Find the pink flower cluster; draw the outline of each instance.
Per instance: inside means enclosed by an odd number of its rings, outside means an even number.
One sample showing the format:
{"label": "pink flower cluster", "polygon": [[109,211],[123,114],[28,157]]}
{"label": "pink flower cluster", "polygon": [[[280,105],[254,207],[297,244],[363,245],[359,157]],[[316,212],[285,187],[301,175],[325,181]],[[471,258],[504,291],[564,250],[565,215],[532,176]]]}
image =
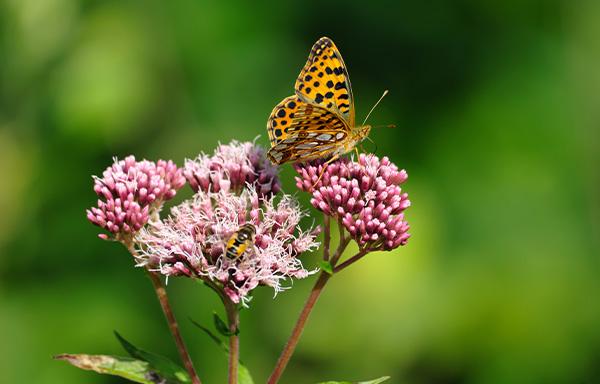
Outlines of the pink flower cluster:
{"label": "pink flower cluster", "polygon": [[280,182],[277,176],[277,168],[266,159],[264,149],[251,142],[240,143],[234,140],[228,145],[219,145],[212,156],[201,154],[194,160],[186,160],[184,168],[184,174],[192,188],[195,192],[202,191],[206,192],[231,191],[240,192],[245,188],[247,183],[253,185],[260,197],[273,195],[279,192],[281,188]]}
{"label": "pink flower cluster", "polygon": [[[137,161],[134,156],[129,156],[122,160],[115,159],[114,164],[104,171],[102,177],[94,177],[94,190],[99,197],[96,206],[87,210],[87,217],[90,222],[107,230],[118,237],[132,234],[140,230],[148,221],[154,210],[159,210],[163,202],[172,198],[180,188],[184,186],[186,181],[181,170],[171,161],[160,160],[156,163],[147,160]],[[102,234],[101,237],[107,239],[108,235]]]}
{"label": "pink flower cluster", "polygon": [[[303,278],[312,273],[305,269],[297,256],[318,246],[315,240],[318,231],[303,232],[299,228],[299,223],[303,214],[293,199],[285,194],[277,203],[274,198],[260,198],[255,189],[245,189],[239,194],[222,189],[217,191],[199,192],[191,199],[171,209],[171,216],[140,231],[134,240],[140,247],[136,257],[139,265],[158,270],[164,275],[197,277],[217,286],[234,302],[246,305],[253,289],[260,285],[271,286],[277,292],[283,290],[282,281],[291,278]],[[234,259],[225,256],[226,243],[244,223],[252,223],[256,229],[255,241],[241,257]]]}
{"label": "pink flower cluster", "polygon": [[[386,157],[380,159],[373,155],[360,154],[358,161],[343,158],[326,165],[321,161],[294,165],[299,175],[296,179],[297,187],[312,194],[311,205],[328,215],[337,218],[361,248],[371,250],[390,250],[405,244],[410,236],[408,232],[409,226],[404,219],[403,211],[411,205],[407,194],[402,192],[400,185],[408,178],[405,170],[401,170]],[[321,179],[317,181],[322,173]]]}

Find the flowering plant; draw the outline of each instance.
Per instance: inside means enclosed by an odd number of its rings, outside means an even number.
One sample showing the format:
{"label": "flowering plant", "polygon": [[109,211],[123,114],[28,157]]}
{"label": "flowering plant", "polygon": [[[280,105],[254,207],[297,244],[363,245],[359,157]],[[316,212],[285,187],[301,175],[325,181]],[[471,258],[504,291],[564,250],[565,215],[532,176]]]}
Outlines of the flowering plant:
{"label": "flowering plant", "polygon": [[[118,338],[132,358],[101,355],[63,354],[56,357],[81,368],[119,376],[141,383],[202,383],[187,350],[171,307],[163,278],[182,277],[197,280],[215,291],[225,306],[226,321],[215,315],[215,325],[221,336],[230,339],[226,349],[229,356],[228,383],[253,383],[248,370],[239,363],[239,309],[250,306],[253,291],[261,286],[271,287],[276,294],[289,287],[292,280],[306,278],[318,272],[318,277],[288,341],[267,383],[277,383],[292,355],[310,313],[329,279],[371,252],[392,250],[405,244],[409,237],[404,211],[411,204],[400,186],[408,176],[386,158],[361,154],[356,161],[345,158],[327,164],[320,160],[294,166],[297,172],[296,185],[300,190],[310,193],[312,206],[323,213],[323,226],[301,229],[301,218],[307,215],[293,196],[282,192],[277,169],[266,159],[264,150],[253,142],[234,142],[219,146],[212,155],[203,154],[179,167],[171,161],[138,161],[132,156],[117,160],[98,177],[94,177],[94,190],[99,198],[96,205],[87,211],[87,220],[106,231],[98,237],[122,243],[132,256],[136,266],[144,270],[150,278],[185,368],[163,357],[139,349],[117,334]],[[173,198],[186,183],[194,192],[194,196],[172,207],[168,215],[161,215],[163,203]],[[319,268],[307,268],[304,253],[324,249]],[[336,223],[340,233],[339,244],[332,248],[331,223]],[[344,259],[344,252],[351,241],[358,243],[358,253]],[[216,341],[220,337],[206,327],[198,325]],[[323,231],[322,244],[316,240]],[[368,383],[384,382],[385,377]]]}

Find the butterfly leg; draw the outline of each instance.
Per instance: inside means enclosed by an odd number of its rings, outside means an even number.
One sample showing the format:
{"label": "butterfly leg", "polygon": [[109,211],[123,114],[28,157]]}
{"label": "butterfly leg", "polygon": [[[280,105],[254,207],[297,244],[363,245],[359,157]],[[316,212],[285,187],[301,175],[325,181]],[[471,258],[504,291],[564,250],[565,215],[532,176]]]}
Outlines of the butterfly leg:
{"label": "butterfly leg", "polygon": [[340,155],[336,154],[326,162],[323,165],[323,167],[320,173],[318,178],[311,188],[313,192],[315,188],[323,176],[326,169],[329,164],[339,158],[339,156]]}

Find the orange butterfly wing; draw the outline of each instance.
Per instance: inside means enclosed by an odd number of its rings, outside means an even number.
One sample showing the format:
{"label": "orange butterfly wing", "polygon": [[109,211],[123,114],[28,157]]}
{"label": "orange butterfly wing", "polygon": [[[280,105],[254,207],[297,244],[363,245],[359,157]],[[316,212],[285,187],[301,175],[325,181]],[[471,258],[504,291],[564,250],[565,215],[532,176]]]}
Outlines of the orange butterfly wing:
{"label": "orange butterfly wing", "polygon": [[330,38],[323,37],[314,44],[308,59],[295,83],[295,95],[287,97],[274,108],[266,125],[272,147],[267,155],[274,164],[280,164],[290,161],[307,161],[341,154],[346,151],[354,125],[354,104],[351,86],[346,67],[339,51]]}
{"label": "orange butterfly wing", "polygon": [[351,85],[346,67],[339,51],[331,39],[322,36],[313,46],[307,61],[295,83],[295,93],[303,100],[311,104],[315,104],[340,114],[346,121],[350,127],[354,127],[355,120],[354,111],[354,102]]}

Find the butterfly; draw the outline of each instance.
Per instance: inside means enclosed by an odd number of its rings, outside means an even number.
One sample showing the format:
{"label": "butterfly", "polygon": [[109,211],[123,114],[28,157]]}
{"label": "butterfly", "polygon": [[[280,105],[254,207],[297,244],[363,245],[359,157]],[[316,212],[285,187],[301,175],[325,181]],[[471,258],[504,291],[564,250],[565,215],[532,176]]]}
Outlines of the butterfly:
{"label": "butterfly", "polygon": [[328,163],[353,150],[355,146],[367,137],[371,129],[369,125],[356,126],[353,94],[347,70],[339,50],[330,38],[322,37],[313,46],[307,61],[295,83],[295,95],[287,97],[275,106],[267,122],[267,129],[271,144],[267,155],[272,163],[278,165],[288,162],[300,162],[330,157]]}
{"label": "butterfly", "polygon": [[239,228],[229,239],[226,245],[225,255],[231,259],[238,259],[253,245],[256,232],[256,228],[251,223],[246,223]]}

